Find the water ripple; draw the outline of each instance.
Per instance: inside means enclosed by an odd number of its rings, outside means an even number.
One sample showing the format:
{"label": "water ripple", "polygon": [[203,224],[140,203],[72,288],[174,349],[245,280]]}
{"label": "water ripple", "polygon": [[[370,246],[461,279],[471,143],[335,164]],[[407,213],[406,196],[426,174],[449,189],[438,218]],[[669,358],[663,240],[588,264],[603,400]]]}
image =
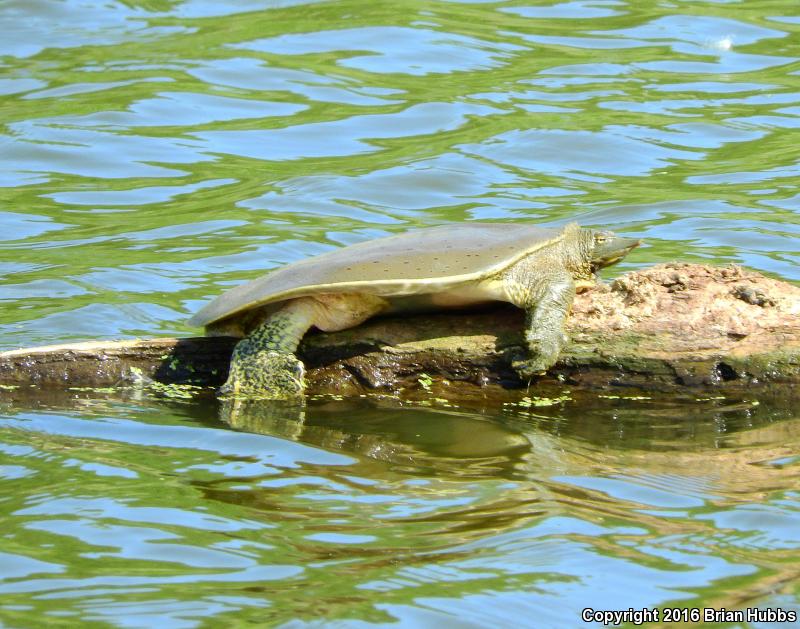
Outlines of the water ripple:
{"label": "water ripple", "polygon": [[[307,0],[181,1],[11,0],[0,5],[3,75],[0,81],[0,336],[3,347],[97,338],[186,334],[188,315],[226,288],[275,267],[338,247],[411,228],[468,220],[510,220],[609,226],[647,241],[619,270],[674,259],[741,263],[795,282],[800,280],[798,166],[800,26],[794,2],[672,4],[618,0],[575,0],[527,5],[494,0],[450,1],[396,5]],[[716,423],[713,405],[621,405],[516,417],[493,408],[479,412],[311,402],[303,415],[235,431],[218,421],[215,402],[151,404],[140,390],[121,403],[75,390],[72,409],[16,409],[12,392],[0,390],[0,475],[3,479],[2,622],[10,626],[85,621],[117,626],[308,625],[516,626],[575,627],[582,608],[797,606],[797,414],[760,407]]]}

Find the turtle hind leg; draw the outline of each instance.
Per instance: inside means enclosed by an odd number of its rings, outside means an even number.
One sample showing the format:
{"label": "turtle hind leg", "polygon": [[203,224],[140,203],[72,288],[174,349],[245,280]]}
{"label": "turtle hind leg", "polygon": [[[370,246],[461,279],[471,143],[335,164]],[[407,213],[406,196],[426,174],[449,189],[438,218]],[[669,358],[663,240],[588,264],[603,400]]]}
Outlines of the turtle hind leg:
{"label": "turtle hind leg", "polygon": [[272,350],[262,351],[254,351],[250,348],[239,348],[242,343],[249,344],[250,339],[244,339],[235,349],[228,379],[219,389],[220,395],[227,397],[238,397],[252,399],[262,398],[269,399],[287,399],[301,395],[304,389],[304,364],[292,354]]}
{"label": "turtle hind leg", "polygon": [[304,365],[294,354],[302,337],[314,323],[315,313],[313,300],[303,298],[290,301],[251,331],[249,335],[237,343],[232,356],[228,380],[218,391],[222,396],[244,398],[289,399],[301,395],[304,389]]}
{"label": "turtle hind leg", "polygon": [[334,294],[322,294],[290,300],[280,309],[269,316],[236,345],[233,353],[228,380],[219,390],[220,394],[227,397],[259,399],[291,399],[302,395],[305,387],[303,364],[294,354],[302,338],[311,326],[315,326],[324,331],[337,331],[355,326],[387,307],[387,301],[375,295],[338,293]]}

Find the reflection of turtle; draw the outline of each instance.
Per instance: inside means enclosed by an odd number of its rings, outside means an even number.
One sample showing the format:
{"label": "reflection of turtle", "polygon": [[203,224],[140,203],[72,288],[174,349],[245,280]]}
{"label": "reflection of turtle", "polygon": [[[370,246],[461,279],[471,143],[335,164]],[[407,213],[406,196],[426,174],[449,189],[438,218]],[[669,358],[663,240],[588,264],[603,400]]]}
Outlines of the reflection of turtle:
{"label": "reflection of turtle", "polygon": [[313,326],[327,332],[348,329],[379,313],[417,312],[460,307],[491,301],[507,301],[527,311],[525,339],[530,355],[512,364],[523,379],[546,371],[557,359],[565,340],[563,327],[576,290],[593,285],[595,270],[613,264],[639,244],[638,240],[618,237],[611,233],[582,229],[573,223],[560,230],[516,224],[463,223],[430,228],[361,243],[292,264],[224,293],[194,316],[190,323],[205,326],[212,333],[248,335],[234,349],[229,378],[220,392],[239,397],[289,398],[303,391],[303,364],[293,355],[303,335]]}

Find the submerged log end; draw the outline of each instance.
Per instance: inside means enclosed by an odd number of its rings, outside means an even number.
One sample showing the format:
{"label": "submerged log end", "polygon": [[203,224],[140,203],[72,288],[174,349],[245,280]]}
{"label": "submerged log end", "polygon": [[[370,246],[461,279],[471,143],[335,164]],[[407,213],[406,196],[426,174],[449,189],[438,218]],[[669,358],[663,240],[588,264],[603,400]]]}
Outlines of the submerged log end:
{"label": "submerged log end", "polygon": [[[578,296],[568,326],[572,341],[555,367],[539,383],[567,382],[574,386],[597,387],[624,385],[665,390],[694,386],[740,387],[768,381],[794,386],[800,381],[800,288],[741,268],[672,263],[629,273]],[[525,386],[509,366],[510,354],[522,344],[523,313],[510,306],[483,312],[454,312],[374,319],[356,328],[332,334],[308,334],[298,351],[308,368],[309,392],[350,395],[373,391],[457,392],[458,384],[483,390]],[[61,387],[108,386],[148,378],[167,383],[219,384],[225,379],[234,339],[218,337],[82,343],[0,352],[0,385],[56,385]]]}

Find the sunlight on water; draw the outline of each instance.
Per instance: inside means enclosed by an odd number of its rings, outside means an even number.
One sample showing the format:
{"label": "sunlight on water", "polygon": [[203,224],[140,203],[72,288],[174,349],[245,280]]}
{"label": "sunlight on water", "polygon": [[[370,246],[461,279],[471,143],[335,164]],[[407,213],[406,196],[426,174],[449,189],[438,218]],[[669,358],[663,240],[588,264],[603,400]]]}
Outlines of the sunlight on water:
{"label": "sunlight on water", "polygon": [[[135,626],[146,625],[155,614],[192,625],[208,615],[283,623],[326,619],[449,623],[467,617],[470,624],[497,626],[543,612],[543,626],[573,626],[579,610],[674,605],[735,606],[766,587],[782,589],[795,574],[786,561],[798,547],[798,468],[796,419],[772,425],[769,414],[727,413],[728,432],[719,428],[724,406],[699,407],[695,419],[657,418],[671,407],[648,402],[637,417],[620,423],[612,403],[596,409],[587,423],[571,415],[568,406],[547,416],[497,415],[492,419],[460,411],[317,402],[307,409],[302,423],[288,417],[252,418],[247,434],[218,427],[203,406],[123,404],[95,400],[77,414],[27,410],[6,415],[1,474],[12,487],[4,510],[12,527],[4,546],[4,577],[0,584],[10,619],[51,612],[114,624],[119,613]],[[657,442],[640,432],[662,433]],[[592,440],[580,435],[591,428]]]}
{"label": "sunlight on water", "polygon": [[[800,281],[800,141],[800,24],[795,3],[576,1],[540,3],[482,0],[394,4],[306,0],[186,1],[11,0],[0,5],[0,226],[0,341],[3,349],[79,339],[191,334],[186,318],[223,289],[291,261],[385,234],[462,220],[582,222],[647,240],[619,270],[675,259],[744,265],[792,282]],[[769,400],[610,402],[588,409],[563,404],[548,413],[515,413],[502,409],[405,408],[382,402],[311,402],[302,416],[253,417],[236,432],[218,420],[216,403],[174,404],[73,395],[78,400],[24,406],[1,390],[0,475],[4,482],[0,621],[11,626],[38,624],[188,627],[249,623],[294,626],[401,624],[408,626],[578,626],[580,610],[667,606],[799,609],[800,505],[797,413]]]}

